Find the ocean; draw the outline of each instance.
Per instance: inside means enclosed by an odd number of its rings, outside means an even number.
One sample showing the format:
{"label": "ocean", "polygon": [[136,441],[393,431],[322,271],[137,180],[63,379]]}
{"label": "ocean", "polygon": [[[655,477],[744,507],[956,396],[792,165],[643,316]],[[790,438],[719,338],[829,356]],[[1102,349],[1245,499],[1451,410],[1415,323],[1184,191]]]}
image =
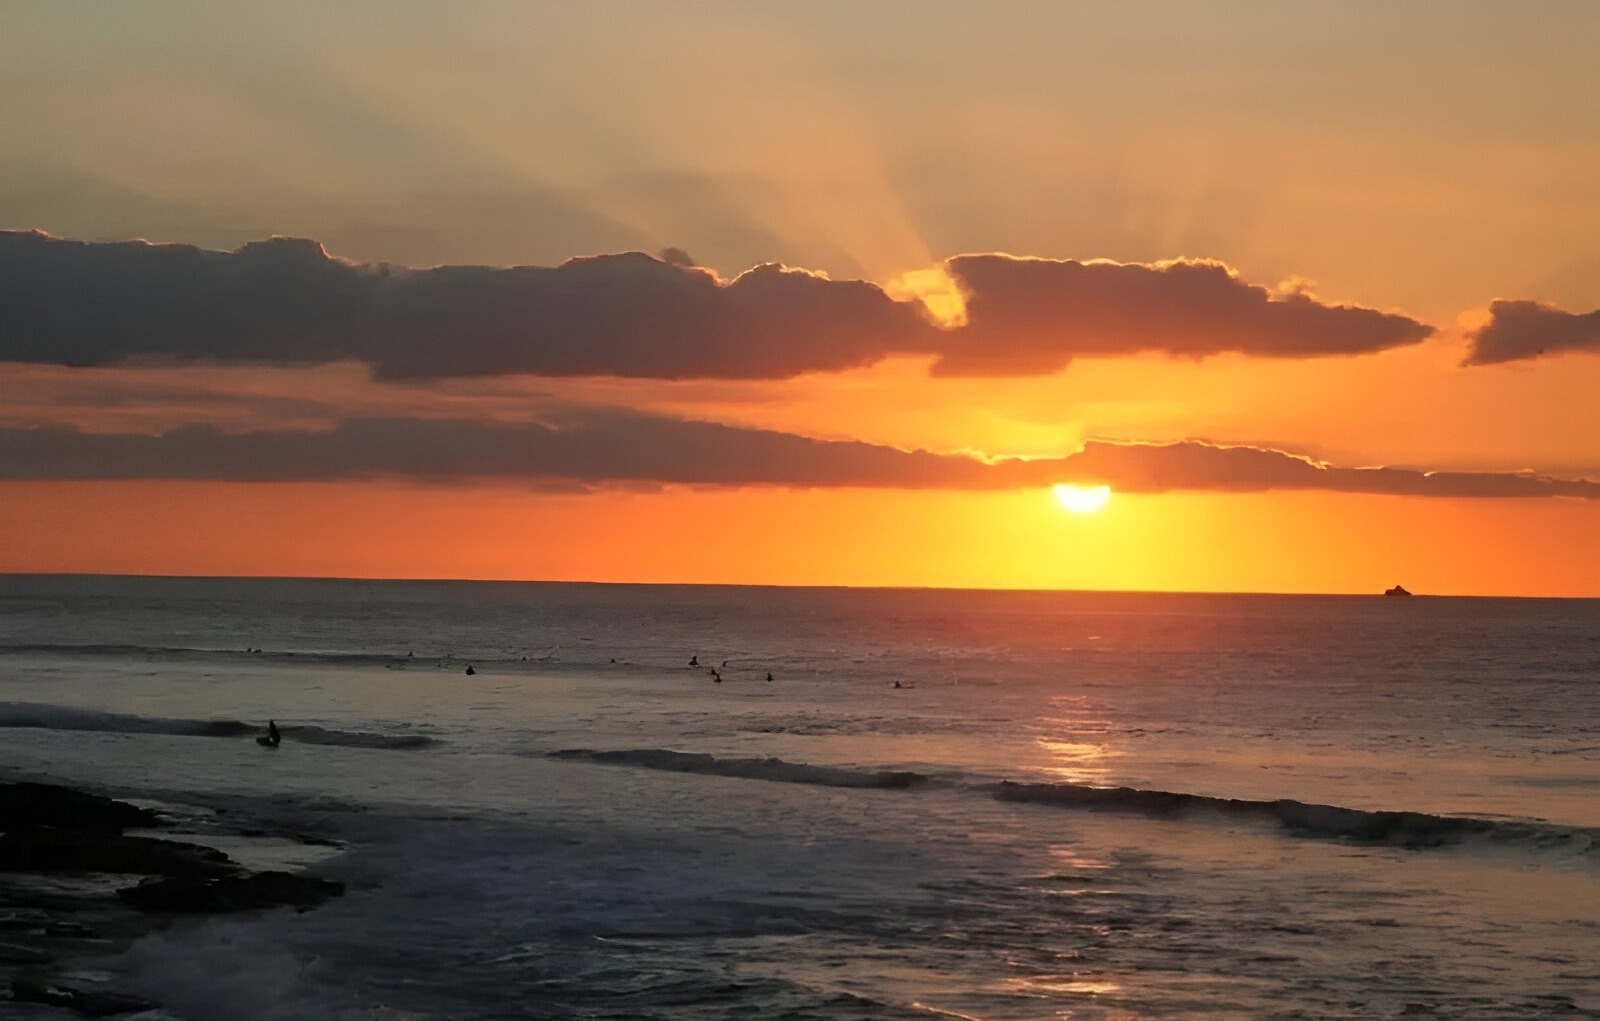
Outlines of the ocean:
{"label": "ocean", "polygon": [[[231,813],[338,840],[312,867],[347,884],[347,895],[312,911],[207,918],[169,928],[94,966],[123,988],[161,1002],[160,1018],[315,1019],[1093,1019],[1600,1018],[1600,600],[878,590],[496,583],[7,576],[0,579],[0,771],[206,812]],[[284,733],[277,750],[255,744],[270,718]]]}

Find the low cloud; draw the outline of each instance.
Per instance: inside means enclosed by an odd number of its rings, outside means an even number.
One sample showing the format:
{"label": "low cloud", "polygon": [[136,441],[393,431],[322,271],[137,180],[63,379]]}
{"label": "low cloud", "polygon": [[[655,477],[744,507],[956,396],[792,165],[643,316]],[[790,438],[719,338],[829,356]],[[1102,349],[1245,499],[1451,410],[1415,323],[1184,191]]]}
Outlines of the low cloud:
{"label": "low cloud", "polygon": [[238,481],[326,481],[379,477],[433,479],[521,479],[533,483],[600,485],[612,483],[647,483],[721,486],[776,485],[806,487],[983,488],[983,464],[975,460],[850,441],[822,441],[785,433],[616,411],[569,411],[546,422],[508,424],[405,418],[355,419],[326,431],[280,430],[228,433],[207,425],[186,426],[157,435],[89,433],[59,428],[0,430],[0,477],[12,479],[168,479]]}
{"label": "low cloud", "polygon": [[1491,321],[1468,335],[1471,347],[1465,363],[1469,365],[1486,365],[1533,358],[1568,351],[1600,352],[1600,309],[1581,315],[1536,302],[1523,300],[1512,301],[1500,300],[1490,305]]}
{"label": "low cloud", "polygon": [[1561,496],[1600,500],[1600,481],[1554,479],[1530,473],[1433,471],[1385,467],[1337,467],[1283,451],[1247,446],[1228,446],[1188,441],[1169,444],[1129,444],[1090,442],[1082,452],[1059,461],[1076,476],[1109,485],[1121,492],[1153,493],[1186,490],[1257,492],[1273,490],[1303,490],[1433,497],[1496,498]]}
{"label": "low cloud", "polygon": [[946,270],[966,295],[967,327],[952,333],[935,371],[955,375],[1017,375],[1055,372],[1075,357],[1123,355],[1149,351],[1195,357],[1231,352],[1264,357],[1305,357],[1364,354],[1419,342],[1434,332],[1431,327],[1406,317],[1353,306],[1328,306],[1301,292],[1277,293],[1242,280],[1223,263],[1187,259],[1155,264],[1013,258],[1005,255],[964,255],[946,261]]}
{"label": "low cloud", "polygon": [[139,242],[82,243],[16,232],[0,234],[0,360],[87,366],[140,358],[309,365],[358,358],[380,379],[423,379],[508,374],[658,378],[777,379],[867,365],[894,354],[937,356],[936,372],[959,375],[1025,375],[1053,373],[1075,358],[1154,352],[1196,357],[1229,351],[1267,357],[1310,357],[1374,352],[1423,340],[1433,328],[1406,317],[1359,307],[1326,305],[1301,292],[1279,293],[1243,281],[1221,263],[1184,261],[1146,265],[969,255],[949,259],[940,267],[966,301],[967,326],[940,330],[918,302],[863,281],[838,281],[806,271],[765,264],[726,281],[674,249],[661,258],[635,253],[576,259],[554,268],[449,266],[426,269],[348,263],[332,257],[313,241],[281,238],[252,243],[232,253]]}
{"label": "low cloud", "polygon": [[1064,482],[1104,483],[1121,492],[1315,490],[1431,497],[1569,497],[1600,500],[1600,481],[1554,479],[1527,473],[1424,472],[1412,469],[1333,467],[1277,450],[1188,442],[1156,445],[1091,441],[1081,452],[1061,458],[987,462],[959,454],[910,451],[857,441],[825,441],[784,433],[609,409],[567,408],[539,422],[511,424],[405,418],[355,419],[328,430],[280,430],[228,433],[207,425],[187,426],[157,435],[83,432],[65,428],[0,429],[0,478],[11,480],[85,480],[140,479],[247,481],[331,481],[380,477],[446,481],[493,479],[564,489],[653,484],[975,490],[1031,488]]}

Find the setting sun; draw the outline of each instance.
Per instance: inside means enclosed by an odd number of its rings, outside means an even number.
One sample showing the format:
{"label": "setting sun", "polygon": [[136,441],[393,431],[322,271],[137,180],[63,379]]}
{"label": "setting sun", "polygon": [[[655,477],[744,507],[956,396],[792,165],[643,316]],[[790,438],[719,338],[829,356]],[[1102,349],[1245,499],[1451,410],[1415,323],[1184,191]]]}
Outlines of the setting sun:
{"label": "setting sun", "polygon": [[1108,503],[1111,496],[1111,490],[1108,485],[1084,486],[1069,484],[1058,484],[1052,487],[1053,495],[1060,506],[1069,512],[1077,514],[1089,514],[1100,510]]}
{"label": "setting sun", "polygon": [[[1346,2],[496,2],[366,2],[0,0],[0,777],[0,909],[44,937],[0,951],[0,1002],[176,1017],[498,1017],[553,1017],[948,1018],[1599,1017],[1600,861],[1600,0]],[[44,886],[83,869],[125,877],[56,896]]]}

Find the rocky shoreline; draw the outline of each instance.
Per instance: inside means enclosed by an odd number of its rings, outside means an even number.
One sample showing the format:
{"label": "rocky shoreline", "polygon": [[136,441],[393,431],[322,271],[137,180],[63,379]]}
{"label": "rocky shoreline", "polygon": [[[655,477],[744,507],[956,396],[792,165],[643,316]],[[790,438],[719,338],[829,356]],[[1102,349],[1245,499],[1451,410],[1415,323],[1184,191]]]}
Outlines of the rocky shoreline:
{"label": "rocky shoreline", "polygon": [[[71,975],[73,965],[120,952],[141,936],[185,917],[285,907],[305,911],[343,893],[343,883],[280,869],[251,870],[206,841],[207,833],[178,829],[179,822],[160,810],[53,784],[24,782],[0,784],[0,1003],[32,1004],[81,1016],[106,1017],[154,1009],[158,1005]],[[329,846],[329,842],[290,834],[273,834],[236,824],[213,828],[212,836],[285,840]]]}

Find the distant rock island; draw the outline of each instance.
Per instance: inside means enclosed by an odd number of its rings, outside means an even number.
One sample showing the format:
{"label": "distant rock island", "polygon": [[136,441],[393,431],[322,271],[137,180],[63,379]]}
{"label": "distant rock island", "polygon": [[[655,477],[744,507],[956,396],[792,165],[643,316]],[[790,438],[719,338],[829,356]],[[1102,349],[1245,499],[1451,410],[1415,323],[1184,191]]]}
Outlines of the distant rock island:
{"label": "distant rock island", "polygon": [[1413,594],[1401,585],[1398,584],[1384,591],[1384,596],[1390,596],[1408,597]]}

